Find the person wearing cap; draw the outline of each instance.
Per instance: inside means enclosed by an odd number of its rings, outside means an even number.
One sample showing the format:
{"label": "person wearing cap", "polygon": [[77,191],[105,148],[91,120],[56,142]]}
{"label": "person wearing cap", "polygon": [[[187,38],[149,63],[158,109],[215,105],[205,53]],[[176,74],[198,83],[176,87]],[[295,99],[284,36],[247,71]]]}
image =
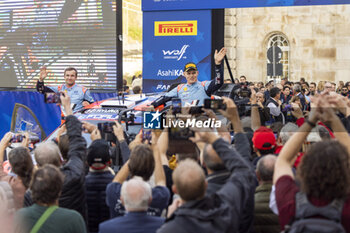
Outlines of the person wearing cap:
{"label": "person wearing cap", "polygon": [[212,81],[207,81],[199,82],[198,79],[199,72],[196,64],[192,62],[186,64],[184,68],[184,75],[188,83],[180,84],[175,88],[170,91],[163,96],[154,101],[152,104],[155,108],[165,103],[173,98],[180,98],[183,106],[187,103],[191,104],[193,101],[197,100],[199,101],[197,105],[200,106],[204,104],[204,99],[209,98],[217,90],[222,86],[223,82],[223,71],[221,65],[221,63],[224,58],[226,54],[226,48],[222,48],[219,52],[215,50],[214,58],[215,62],[215,77]]}
{"label": "person wearing cap", "polygon": [[110,149],[109,145],[107,141],[103,139],[95,139],[91,144],[88,149],[87,160],[89,167],[89,172],[85,178],[86,194],[86,199],[88,210],[88,224],[89,232],[92,233],[98,232],[98,227],[100,223],[109,219],[110,217],[109,213],[109,209],[106,204],[106,188],[109,183],[113,181],[114,176],[109,169],[109,165],[111,158],[110,153]]}
{"label": "person wearing cap", "polygon": [[269,128],[262,126],[261,127],[257,129],[254,133],[252,140],[253,144],[253,147],[258,157],[253,160],[253,164],[256,165],[259,159],[263,156],[269,154],[274,154],[276,143],[276,139],[274,134],[272,130]]}

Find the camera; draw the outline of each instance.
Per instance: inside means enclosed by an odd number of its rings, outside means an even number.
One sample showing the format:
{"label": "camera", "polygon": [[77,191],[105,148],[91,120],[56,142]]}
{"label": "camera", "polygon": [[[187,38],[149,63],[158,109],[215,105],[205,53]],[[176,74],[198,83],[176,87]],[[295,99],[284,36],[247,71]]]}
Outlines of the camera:
{"label": "camera", "polygon": [[235,99],[240,98],[238,99],[250,98],[251,94],[251,90],[249,88],[249,84],[248,82],[244,82],[242,83],[241,83],[234,85],[229,96],[231,97],[229,98]]}
{"label": "camera", "polygon": [[226,105],[224,104],[222,99],[205,99],[204,102],[204,108],[209,109],[217,110],[219,109],[224,110],[226,109]]}
{"label": "camera", "polygon": [[246,116],[250,115],[251,108],[249,103],[250,101],[251,91],[249,88],[249,84],[248,82],[244,82],[242,83],[236,84],[232,89],[229,95],[230,98],[234,101],[237,106],[239,114],[239,116]]}
{"label": "camera", "polygon": [[102,138],[108,141],[112,142],[116,142],[117,139],[113,132],[113,125],[115,125],[115,122],[105,122],[101,123],[98,123],[97,125],[101,135],[101,139]]}
{"label": "camera", "polygon": [[49,93],[45,93],[44,96],[44,102],[47,103],[61,103],[60,96],[62,94],[58,93],[55,93],[51,92]]}

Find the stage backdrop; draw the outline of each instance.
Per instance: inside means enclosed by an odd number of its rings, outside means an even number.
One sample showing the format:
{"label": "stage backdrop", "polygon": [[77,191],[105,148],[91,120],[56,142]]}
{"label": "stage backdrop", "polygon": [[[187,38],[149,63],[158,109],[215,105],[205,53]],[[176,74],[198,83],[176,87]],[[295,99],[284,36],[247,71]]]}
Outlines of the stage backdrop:
{"label": "stage backdrop", "polygon": [[186,81],[182,75],[185,64],[189,62],[193,62],[197,64],[199,71],[199,81],[207,80],[211,79],[211,10],[198,10],[196,11],[175,11],[153,12],[144,12],[143,19],[143,92],[154,92],[165,91],[172,84]]}
{"label": "stage backdrop", "polygon": [[343,4],[350,4],[349,0],[170,0],[142,0],[142,11],[156,11],[179,10],[183,10],[214,9],[233,8],[254,7],[263,7],[286,6],[291,6],[314,5],[320,5]]}
{"label": "stage backdrop", "polygon": [[90,89],[107,90],[105,89],[116,90],[116,74],[120,75],[116,65],[123,61],[116,55],[117,49],[117,27],[120,23],[116,16],[121,14],[121,1],[118,0],[118,9],[116,0],[56,0],[44,1],[22,0],[0,0],[0,88],[35,88],[36,81],[42,66],[46,66],[49,73],[45,84],[58,85],[64,83],[63,70],[70,66],[76,67],[79,73],[77,82]]}

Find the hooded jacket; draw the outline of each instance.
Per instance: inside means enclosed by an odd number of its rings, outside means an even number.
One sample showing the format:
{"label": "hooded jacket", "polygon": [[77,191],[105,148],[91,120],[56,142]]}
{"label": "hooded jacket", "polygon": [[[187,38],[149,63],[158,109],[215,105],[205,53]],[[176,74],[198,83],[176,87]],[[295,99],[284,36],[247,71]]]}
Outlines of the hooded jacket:
{"label": "hooded jacket", "polygon": [[243,208],[246,204],[249,195],[250,185],[253,181],[253,176],[250,168],[247,163],[235,149],[231,148],[229,144],[222,139],[219,139],[213,143],[213,147],[216,151],[223,161],[227,169],[231,174],[225,185],[213,195],[207,196],[199,200],[188,201],[178,208],[166,222],[157,232],[160,233],[172,233],[199,232],[203,233],[222,232],[238,232],[239,221],[242,214]]}

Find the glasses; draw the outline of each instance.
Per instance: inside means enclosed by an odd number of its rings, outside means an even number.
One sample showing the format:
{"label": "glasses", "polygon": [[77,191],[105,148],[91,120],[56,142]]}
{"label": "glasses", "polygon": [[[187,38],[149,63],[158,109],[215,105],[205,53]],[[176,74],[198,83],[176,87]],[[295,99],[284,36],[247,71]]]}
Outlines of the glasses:
{"label": "glasses", "polygon": [[325,88],[330,89],[333,87],[331,86],[325,86]]}
{"label": "glasses", "polygon": [[342,89],[342,91],[348,91],[348,89]]}

